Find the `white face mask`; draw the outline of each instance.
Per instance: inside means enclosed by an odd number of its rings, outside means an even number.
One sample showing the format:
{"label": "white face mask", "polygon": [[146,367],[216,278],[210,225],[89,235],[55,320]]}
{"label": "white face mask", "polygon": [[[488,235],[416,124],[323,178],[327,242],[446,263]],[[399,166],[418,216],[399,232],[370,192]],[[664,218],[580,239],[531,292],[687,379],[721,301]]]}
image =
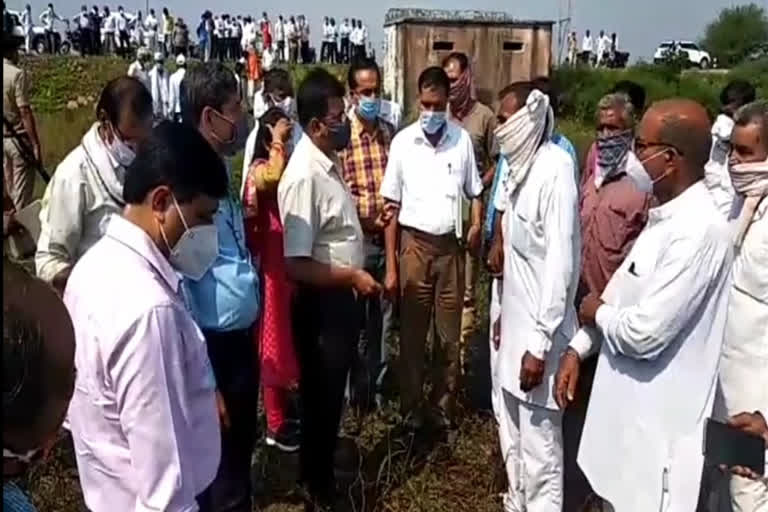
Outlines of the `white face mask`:
{"label": "white face mask", "polygon": [[744,196],[761,196],[768,193],[768,159],[761,162],[743,163],[730,166],[730,177],[735,191]]}
{"label": "white face mask", "polygon": [[117,134],[115,129],[113,127],[113,141],[110,143],[106,141],[105,142],[107,149],[112,156],[122,167],[129,167],[136,157],[136,153],[134,149],[123,141]]}
{"label": "white face mask", "polygon": [[173,201],[186,230],[171,249],[161,224],[161,233],[170,252],[169,261],[174,268],[183,275],[195,281],[199,281],[212,266],[218,254],[218,232],[216,226],[212,224],[201,225],[189,228],[174,196]]}
{"label": "white face mask", "polygon": [[668,152],[670,149],[665,149],[651,155],[639,162],[645,175],[650,183],[652,189],[654,185],[660,182],[672,174],[673,170],[666,171],[655,179],[652,179],[645,168],[645,164],[650,161]]}

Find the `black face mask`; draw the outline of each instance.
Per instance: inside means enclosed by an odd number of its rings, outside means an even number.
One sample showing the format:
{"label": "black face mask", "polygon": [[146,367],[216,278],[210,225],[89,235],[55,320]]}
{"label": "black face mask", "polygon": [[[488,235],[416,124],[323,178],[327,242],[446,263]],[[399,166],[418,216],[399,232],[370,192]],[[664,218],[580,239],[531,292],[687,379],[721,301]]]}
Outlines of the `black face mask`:
{"label": "black face mask", "polygon": [[346,148],[349,143],[351,135],[351,131],[350,122],[344,122],[329,128],[333,146],[336,151],[340,151]]}

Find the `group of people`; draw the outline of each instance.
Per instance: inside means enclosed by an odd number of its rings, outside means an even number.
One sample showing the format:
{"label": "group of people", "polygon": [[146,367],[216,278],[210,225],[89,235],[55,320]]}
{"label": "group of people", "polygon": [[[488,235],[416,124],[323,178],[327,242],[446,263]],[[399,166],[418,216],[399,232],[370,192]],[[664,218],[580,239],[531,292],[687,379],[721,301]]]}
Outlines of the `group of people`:
{"label": "group of people", "polygon": [[323,40],[320,60],[324,63],[346,64],[355,59],[367,57],[368,32],[361,20],[345,18],[337,27],[335,19],[326,17],[323,26]]}
{"label": "group of people", "polygon": [[595,67],[612,66],[616,59],[619,48],[618,37],[616,33],[613,33],[609,36],[605,31],[601,30],[597,38],[593,37],[589,29],[586,31],[579,48],[577,33],[574,31],[569,34],[567,40],[567,61],[572,66],[579,64],[583,64]]}
{"label": "group of people", "polygon": [[[189,48],[189,31],[183,19],[172,16],[166,6],[159,18],[153,9],[149,9],[145,18],[140,10],[135,14],[129,13],[120,5],[113,11],[106,4],[101,10],[95,5],[89,10],[86,4],[82,6],[80,12],[68,18],[62,17],[55,11],[53,4],[48,4],[47,8],[39,17],[49,38],[48,50],[54,54],[57,50],[53,35],[57,32],[56,21],[65,23],[68,30],[74,25],[72,32],[79,44],[79,49],[82,55],[118,55],[128,58],[138,47],[146,47],[151,52],[162,52],[169,55],[182,49],[185,55]],[[25,33],[25,50],[30,53],[33,24],[31,6],[27,4],[21,16],[22,27]]]}
{"label": "group of people", "polygon": [[[4,301],[23,285],[4,313],[5,394],[4,476],[23,469],[47,444],[67,411],[84,497],[89,510],[252,510],[251,457],[257,440],[260,387],[267,420],[266,443],[282,452],[298,452],[311,510],[334,509],[334,454],[345,402],[366,412],[381,404],[394,306],[399,305],[400,409],[407,432],[455,430],[464,352],[477,324],[488,325],[493,405],[509,487],[503,498],[504,510],[577,510],[564,503],[599,494],[610,511],[696,510],[703,470],[702,443],[705,419],[711,416],[768,441],[767,361],[768,107],[749,84],[736,82],[724,90],[722,114],[712,127],[705,109],[691,100],[667,99],[645,108],[645,93],[638,84],[620,83],[596,105],[596,134],[583,168],[570,141],[557,131],[557,95],[546,78],[513,83],[499,91],[496,114],[476,99],[471,61],[463,53],[451,53],[439,67],[426,68],[418,78],[418,120],[402,128],[381,99],[382,75],[373,59],[353,60],[345,86],[323,69],[312,70],[296,90],[285,70],[267,71],[251,135],[236,75],[220,63],[210,62],[186,71],[180,91],[181,123],[157,122],[151,91],[138,79],[125,76],[110,81],[101,93],[93,126],[57,169],[44,193],[35,256],[36,276],[62,294],[64,305],[40,282],[4,264]],[[768,501],[768,484],[748,468],[729,468],[734,505],[755,512]],[[13,73],[13,126],[23,137],[36,138],[22,73],[8,60],[3,73]],[[13,220],[21,187],[15,172],[5,178],[4,233],[20,229]],[[246,153],[240,194],[233,192],[230,158],[242,150]],[[490,290],[478,290],[478,268],[485,263],[493,276]],[[490,318],[477,318],[476,297],[491,295]],[[4,485],[4,498],[22,499],[15,487]],[[431,336],[433,355],[428,373],[426,349]]]}

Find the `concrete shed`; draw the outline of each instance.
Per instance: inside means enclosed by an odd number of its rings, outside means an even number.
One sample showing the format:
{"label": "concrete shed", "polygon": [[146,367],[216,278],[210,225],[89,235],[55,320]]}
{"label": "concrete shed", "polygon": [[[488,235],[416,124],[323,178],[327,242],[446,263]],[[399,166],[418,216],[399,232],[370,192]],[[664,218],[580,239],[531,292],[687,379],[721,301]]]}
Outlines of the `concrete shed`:
{"label": "concrete shed", "polygon": [[506,13],[465,10],[389,9],[384,23],[386,51],[384,66],[384,91],[407,111],[412,111],[417,100],[417,83],[419,74],[427,67],[441,64],[443,59],[453,51],[465,53],[471,61],[479,100],[489,105],[494,104],[499,90],[510,83],[549,75],[552,56],[552,21],[519,20]]}

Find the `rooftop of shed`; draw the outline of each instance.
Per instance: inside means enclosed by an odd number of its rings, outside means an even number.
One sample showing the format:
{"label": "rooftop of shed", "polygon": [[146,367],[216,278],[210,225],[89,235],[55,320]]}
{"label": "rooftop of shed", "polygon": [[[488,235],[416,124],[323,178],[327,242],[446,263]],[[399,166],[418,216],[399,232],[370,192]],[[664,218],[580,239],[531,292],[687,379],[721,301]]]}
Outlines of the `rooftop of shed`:
{"label": "rooftop of shed", "polygon": [[531,20],[517,19],[506,12],[470,10],[449,10],[406,8],[392,8],[387,11],[385,18],[384,27],[405,23],[434,24],[477,24],[531,26],[542,26],[551,28],[555,22],[546,20]]}

